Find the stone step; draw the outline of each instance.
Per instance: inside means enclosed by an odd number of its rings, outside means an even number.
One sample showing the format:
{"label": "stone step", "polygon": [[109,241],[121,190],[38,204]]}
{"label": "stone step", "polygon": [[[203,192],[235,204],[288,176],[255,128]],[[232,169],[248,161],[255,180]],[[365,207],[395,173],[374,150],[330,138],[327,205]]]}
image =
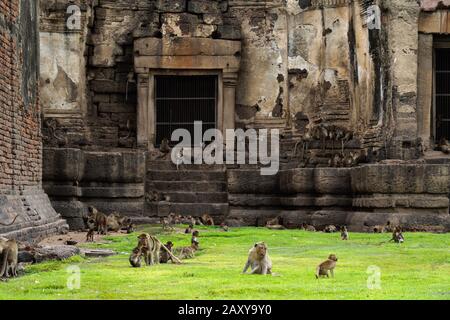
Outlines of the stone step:
{"label": "stone step", "polygon": [[169,192],[164,194],[170,198],[170,202],[177,203],[228,203],[228,192],[187,192],[181,191],[179,192]]}
{"label": "stone step", "polygon": [[147,179],[150,180],[180,181],[199,181],[204,180],[209,181],[226,182],[226,172],[218,171],[209,171],[191,170],[187,171],[179,170],[180,171],[172,170],[156,170],[150,169],[147,173]]}
{"label": "stone step", "polygon": [[163,193],[168,192],[174,191],[197,192],[227,192],[227,182],[210,182],[188,181],[162,181],[156,180],[154,181],[147,181],[146,186],[146,190],[153,190],[158,191]]}
{"label": "stone step", "polygon": [[257,119],[252,123],[246,125],[246,129],[278,129],[283,130],[286,126],[286,119],[281,118],[269,118],[265,119]]}
{"label": "stone step", "polygon": [[[210,171],[214,171],[221,172],[225,170],[225,165],[212,165],[202,164],[198,165],[194,164],[184,164],[179,166],[178,171],[186,170],[190,171],[195,170]],[[147,163],[147,170],[177,170],[177,166],[171,161],[163,160],[149,160]]]}
{"label": "stone step", "polygon": [[185,216],[189,215],[196,216],[200,216],[204,214],[208,214],[212,216],[226,216],[228,213],[229,207],[228,203],[179,203],[165,202],[161,202],[157,204],[149,204],[149,210],[154,214],[161,216],[166,216],[170,213],[180,214]]}

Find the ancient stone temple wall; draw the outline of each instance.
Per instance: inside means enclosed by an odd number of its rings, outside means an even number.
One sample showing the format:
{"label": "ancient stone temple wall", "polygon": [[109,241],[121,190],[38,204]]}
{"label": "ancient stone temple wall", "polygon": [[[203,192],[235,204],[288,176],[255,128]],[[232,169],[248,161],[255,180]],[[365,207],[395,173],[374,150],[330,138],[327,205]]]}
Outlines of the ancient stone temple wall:
{"label": "ancient stone temple wall", "polygon": [[3,0],[0,3],[0,144],[0,224],[0,234],[10,237],[28,240],[60,231],[66,226],[64,222],[51,206],[48,197],[41,188],[42,170],[42,148],[40,124],[41,119],[39,99],[38,70],[38,62],[39,52],[38,45],[37,10],[35,1]]}
{"label": "ancient stone temple wall", "polygon": [[[118,211],[142,219],[167,214],[172,210],[199,213],[209,209],[222,219],[227,215],[245,218],[250,224],[263,224],[266,218],[282,211],[289,226],[296,226],[302,221],[320,225],[328,223],[349,224],[360,230],[371,224],[383,223],[388,217],[405,224],[424,224],[437,230],[448,222],[448,181],[437,178],[400,188],[410,174],[447,176],[448,162],[440,153],[431,160],[425,156],[434,149],[432,97],[434,39],[450,33],[449,4],[442,0],[174,0],[78,0],[70,2],[78,11],[69,10],[67,0],[41,1],[41,85],[44,120],[44,185],[57,209],[68,217],[73,227],[80,227],[87,205],[94,204],[106,212]],[[182,174],[166,160],[154,159],[155,125],[155,74],[196,75],[207,72],[218,76],[217,128],[275,128],[281,131],[281,172],[275,176],[260,176],[258,166],[239,166],[199,167]],[[66,23],[79,17],[79,24],[75,26]],[[382,183],[396,186],[379,189]]]}

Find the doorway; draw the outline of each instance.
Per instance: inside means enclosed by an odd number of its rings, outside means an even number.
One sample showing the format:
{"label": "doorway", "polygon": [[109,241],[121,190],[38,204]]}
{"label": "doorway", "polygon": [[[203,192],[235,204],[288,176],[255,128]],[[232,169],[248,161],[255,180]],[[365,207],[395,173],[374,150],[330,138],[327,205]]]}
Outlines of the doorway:
{"label": "doorway", "polygon": [[450,41],[442,41],[438,42],[435,42],[434,49],[434,94],[433,101],[434,99],[435,131],[435,142],[438,143],[442,138],[450,140]]}
{"label": "doorway", "polygon": [[156,138],[155,144],[158,148],[165,137],[170,141],[173,132],[177,129],[187,129],[193,138],[194,134],[194,121],[202,121],[202,135],[206,130],[217,128],[218,81],[218,75],[155,75],[155,100],[156,122]]}

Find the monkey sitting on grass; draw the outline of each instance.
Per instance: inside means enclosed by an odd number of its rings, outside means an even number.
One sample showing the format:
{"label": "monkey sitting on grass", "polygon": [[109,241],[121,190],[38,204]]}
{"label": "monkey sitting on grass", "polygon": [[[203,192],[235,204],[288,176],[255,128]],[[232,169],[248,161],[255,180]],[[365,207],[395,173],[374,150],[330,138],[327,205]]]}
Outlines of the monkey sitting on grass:
{"label": "monkey sitting on grass", "polygon": [[[170,261],[174,262],[171,255],[170,255],[168,251],[167,251],[163,248],[161,248],[160,255],[160,263],[168,263],[170,259]],[[168,241],[165,245],[166,248],[171,252],[174,245],[171,241]]]}
{"label": "monkey sitting on grass", "polygon": [[346,226],[342,226],[341,229],[341,239],[344,240],[348,240],[349,238],[349,234]]}
{"label": "monkey sitting on grass", "polygon": [[338,260],[335,254],[330,254],[327,260],[321,263],[316,269],[316,278],[319,279],[319,277],[325,277],[325,275],[328,279],[330,273],[333,278],[334,276],[334,268],[336,267],[336,263]]}
{"label": "monkey sitting on grass", "polygon": [[264,275],[268,274],[272,274],[272,262],[268,254],[268,250],[267,245],[263,242],[259,242],[254,245],[249,251],[248,259],[245,265],[242,273],[246,273],[249,267],[251,270],[251,274],[260,274]]}
{"label": "monkey sitting on grass", "polygon": [[394,241],[396,243],[402,243],[404,242],[404,238],[403,236],[401,227],[396,227],[393,232],[392,237],[393,238],[389,241]]}

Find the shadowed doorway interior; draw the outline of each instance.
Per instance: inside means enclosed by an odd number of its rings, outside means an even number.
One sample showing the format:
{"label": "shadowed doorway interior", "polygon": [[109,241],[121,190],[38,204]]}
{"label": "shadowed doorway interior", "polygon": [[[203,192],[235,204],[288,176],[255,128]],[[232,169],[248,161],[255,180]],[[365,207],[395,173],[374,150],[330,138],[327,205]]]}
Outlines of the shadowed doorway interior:
{"label": "shadowed doorway interior", "polygon": [[[156,146],[159,146],[164,138],[171,139],[172,132],[180,128],[188,130],[191,133],[192,143],[194,135],[194,121],[203,121],[202,135],[208,129],[216,128],[217,118],[218,77],[215,75],[177,76],[171,75],[155,75],[155,95],[156,117]],[[171,142],[176,144],[178,142]]]}

